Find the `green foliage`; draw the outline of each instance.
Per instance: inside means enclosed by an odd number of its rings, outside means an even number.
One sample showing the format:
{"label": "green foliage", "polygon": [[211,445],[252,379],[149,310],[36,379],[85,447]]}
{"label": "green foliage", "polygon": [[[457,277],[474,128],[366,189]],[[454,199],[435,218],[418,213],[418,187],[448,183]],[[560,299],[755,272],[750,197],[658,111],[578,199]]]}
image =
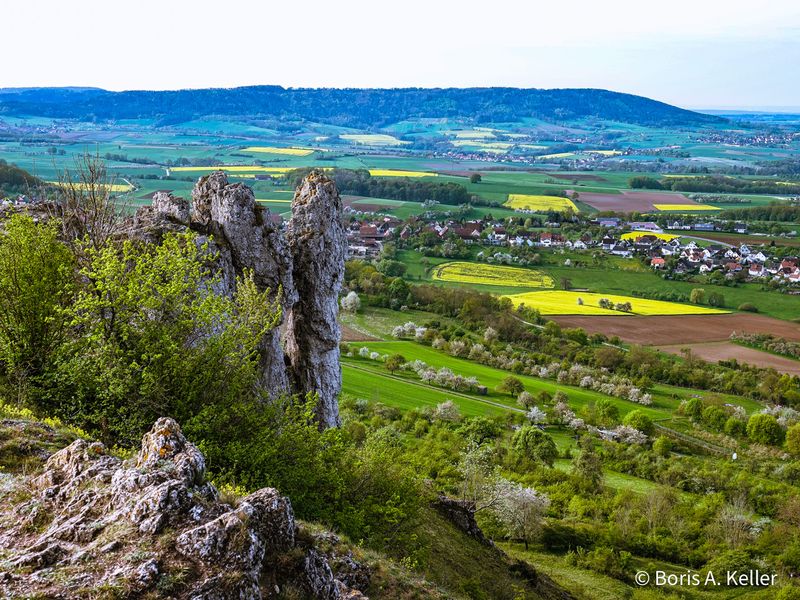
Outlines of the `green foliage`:
{"label": "green foliage", "polygon": [[754,442],[769,445],[779,445],[782,443],[784,436],[783,430],[775,417],[767,414],[754,414],[749,418],[746,429],[748,438]]}
{"label": "green foliage", "polygon": [[800,456],[800,422],[790,427],[786,433],[786,448],[788,452],[795,456]]}
{"label": "green foliage", "polygon": [[727,419],[724,426],[724,433],[732,437],[740,437],[746,435],[746,424],[744,421],[732,416]]}
{"label": "green foliage", "polygon": [[377,267],[378,271],[389,277],[400,277],[406,272],[407,266],[402,262],[389,259],[384,259],[378,262]]}
{"label": "green foliage", "polygon": [[672,441],[667,437],[663,436],[659,436],[653,443],[653,450],[658,456],[665,457],[669,456],[672,450]]}
{"label": "green foliage", "polygon": [[518,461],[525,462],[540,462],[552,467],[556,458],[558,457],[558,451],[554,441],[550,436],[536,427],[527,425],[521,427],[514,434],[512,440],[512,449]]}
{"label": "green foliage", "polygon": [[206,406],[187,421],[184,431],[192,439],[199,440],[199,446],[217,473],[217,480],[236,484],[250,490],[271,486],[289,496],[299,518],[321,522],[342,531],[354,539],[363,539],[376,548],[408,542],[414,519],[424,500],[414,472],[397,459],[403,450],[388,430],[382,435],[369,435],[361,446],[355,444],[349,434],[352,428],[320,430],[313,416],[317,398],[310,395],[304,399],[283,398],[267,402],[257,399],[216,406]]}
{"label": "green foliage", "polygon": [[603,484],[603,467],[602,462],[594,447],[594,440],[588,435],[580,438],[580,452],[573,461],[572,468],[573,473],[578,479],[581,487],[588,492],[596,492],[600,490]]}
{"label": "green foliage", "polygon": [[640,409],[635,409],[627,414],[623,420],[623,424],[634,428],[648,435],[652,435],[655,429],[651,418]]}
{"label": "green foliage", "polygon": [[194,234],[168,234],[160,245],[141,244],[128,240],[119,247],[112,245],[86,251],[90,263],[81,271],[86,283],[67,312],[76,335],[61,347],[44,408],[101,435],[105,441],[133,445],[157,417],[168,414],[183,422],[207,406],[220,406],[251,391],[256,373],[258,342],[280,321],[280,301],[267,290],[259,293],[250,274],[239,280],[234,299],[213,292],[218,280],[207,271],[208,247],[199,245]]}
{"label": "green foliage", "polygon": [[23,385],[27,378],[40,376],[54,351],[64,339],[67,324],[64,309],[69,304],[74,292],[74,259],[68,248],[58,240],[57,223],[37,224],[28,215],[16,214],[5,222],[5,229],[0,238],[0,360],[17,385]]}

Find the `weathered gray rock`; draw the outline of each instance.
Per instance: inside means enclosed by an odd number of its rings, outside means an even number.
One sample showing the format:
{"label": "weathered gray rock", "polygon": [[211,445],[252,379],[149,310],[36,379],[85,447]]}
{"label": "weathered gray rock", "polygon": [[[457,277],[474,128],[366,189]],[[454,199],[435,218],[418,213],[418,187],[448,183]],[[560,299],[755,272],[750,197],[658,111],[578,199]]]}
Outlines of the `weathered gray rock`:
{"label": "weathered gray rock", "polygon": [[[219,293],[234,294],[237,278],[250,271],[261,290],[270,289],[273,295],[280,294],[285,326],[284,344],[280,343],[280,327],[267,333],[259,346],[260,360],[260,387],[271,397],[290,391],[301,394],[316,392],[319,398],[317,418],[322,428],[339,424],[337,398],[341,388],[341,372],[339,362],[338,294],[343,280],[346,237],[342,221],[342,203],[333,181],[320,172],[312,172],[297,189],[292,205],[292,216],[284,233],[274,224],[268,209],[257,204],[252,189],[240,183],[230,184],[224,172],[218,171],[199,179],[192,193],[191,228],[201,234],[201,242],[209,244],[211,252],[217,255],[217,272],[220,276]],[[167,194],[155,194],[152,207],[138,211],[135,225],[127,234],[158,242],[158,229],[175,230],[176,222],[184,223],[187,219],[185,203]]]}
{"label": "weathered gray rock", "polygon": [[188,223],[190,217],[189,202],[183,198],[173,196],[171,193],[161,192],[156,192],[153,196],[152,207],[154,212],[168,216],[181,223]]}
{"label": "weathered gray rock", "polygon": [[318,394],[317,418],[322,427],[330,427],[339,425],[337,397],[341,389],[341,371],[339,360],[340,329],[338,322],[338,295],[343,281],[346,237],[341,217],[342,203],[334,182],[321,172],[312,172],[303,182],[295,194],[292,205],[292,216],[287,228],[287,236],[293,260],[293,275],[299,298],[292,304],[287,318],[286,349],[291,362],[292,378],[296,390],[302,392],[314,392]]}
{"label": "weathered gray rock", "polygon": [[[274,295],[281,294],[284,311],[296,301],[296,293],[292,276],[292,260],[281,231],[272,223],[269,210],[256,204],[252,189],[242,184],[229,184],[224,172],[218,171],[200,179],[192,192],[194,213],[192,217],[193,222],[211,235],[221,250],[220,261],[228,275],[226,293],[233,293],[235,286],[235,276],[242,276],[246,270],[251,271],[260,290],[270,289]],[[259,347],[260,356],[261,386],[270,396],[276,396],[290,389],[290,381],[285,364],[283,347],[280,342],[280,332],[278,328],[266,335]]]}
{"label": "weathered gray rock", "polygon": [[365,580],[356,574],[369,572],[349,555],[342,558],[317,550],[314,543],[298,542],[297,527],[290,500],[271,488],[263,488],[241,499],[235,507],[221,503],[214,487],[205,481],[205,459],[198,449],[186,439],[174,419],[161,418],[144,437],[138,455],[126,462],[108,454],[102,444],[79,440],[51,455],[40,474],[16,477],[7,493],[29,489],[34,495],[0,512],[0,556],[16,557],[5,565],[0,594],[12,597],[75,597],[74,590],[103,586],[131,591],[126,597],[161,595],[163,581],[169,581],[171,568],[184,579],[187,572],[193,575],[173,597],[213,600],[255,600],[273,596],[274,588],[288,585],[305,590],[310,597],[325,600],[363,597],[351,589],[350,582],[364,585]]}

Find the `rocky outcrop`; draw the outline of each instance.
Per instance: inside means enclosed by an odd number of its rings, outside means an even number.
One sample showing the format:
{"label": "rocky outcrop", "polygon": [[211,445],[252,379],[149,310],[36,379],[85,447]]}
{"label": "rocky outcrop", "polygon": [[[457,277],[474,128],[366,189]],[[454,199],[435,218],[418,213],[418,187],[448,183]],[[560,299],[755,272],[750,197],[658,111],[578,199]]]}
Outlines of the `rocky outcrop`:
{"label": "rocky outcrop", "polygon": [[252,600],[277,597],[285,587],[301,590],[307,597],[329,600],[364,597],[354,586],[369,586],[369,572],[349,555],[317,547],[313,536],[301,535],[289,499],[266,487],[239,500],[234,506],[221,502],[216,488],[205,480],[205,460],[201,452],[184,437],[176,421],[162,417],[144,437],[138,455],[126,462],[108,453],[102,444],[79,439],[51,456],[39,474],[18,478],[0,488],[0,501],[7,508],[0,513],[0,597],[46,597],[63,598],[91,596],[92,589],[107,589],[111,598],[157,597]]}
{"label": "rocky outcrop", "polygon": [[338,294],[342,285],[346,238],[341,218],[342,204],[334,182],[321,173],[311,173],[302,183],[295,195],[292,205],[292,216],[286,229],[293,263],[293,275],[299,298],[291,307],[287,320],[287,353],[291,362],[292,378],[296,389],[317,392],[320,399],[317,409],[317,417],[321,426],[336,426],[339,422],[338,407],[335,400],[341,388],[341,372],[339,361],[340,328],[338,322]]}
{"label": "rocky outcrop", "polygon": [[139,209],[126,230],[126,235],[157,243],[164,232],[194,230],[217,258],[215,266],[220,277],[219,293],[233,294],[237,277],[250,270],[260,290],[270,289],[274,296],[280,295],[284,316],[283,326],[266,334],[260,345],[260,387],[271,397],[288,391],[300,394],[316,392],[319,397],[317,416],[321,427],[335,426],[339,423],[337,399],[341,386],[338,344],[340,339],[337,298],[343,277],[346,240],[341,218],[342,204],[334,183],[322,173],[313,172],[303,182],[294,196],[292,214],[285,233],[275,224],[269,211],[257,203],[252,189],[240,183],[230,184],[225,173],[218,171],[199,179],[192,193],[191,212],[187,201],[162,192],[154,194],[152,206]]}
{"label": "rocky outcrop", "polygon": [[437,498],[432,504],[433,508],[435,509],[462,531],[471,537],[486,545],[492,546],[493,544],[484,534],[478,525],[475,516],[475,507],[474,503],[449,497],[443,494],[439,494]]}

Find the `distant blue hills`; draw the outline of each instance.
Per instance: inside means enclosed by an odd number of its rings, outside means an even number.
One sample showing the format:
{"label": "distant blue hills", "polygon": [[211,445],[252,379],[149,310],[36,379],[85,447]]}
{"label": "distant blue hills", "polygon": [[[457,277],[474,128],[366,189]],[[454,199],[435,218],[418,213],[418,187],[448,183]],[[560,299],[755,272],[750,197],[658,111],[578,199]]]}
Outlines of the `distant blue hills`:
{"label": "distant blue hills", "polygon": [[234,88],[193,89],[170,91],[134,91],[112,92],[97,88],[77,87],[45,88],[0,88],[0,115],[110,120],[154,118],[163,123],[177,123],[209,115],[232,116],[257,116],[304,120],[356,128],[376,128],[410,118],[462,118],[477,123],[516,122],[528,117],[558,122],[592,118],[649,126],[698,126],[726,122],[722,117],[692,111],[640,96],[599,89],[456,88],[339,89],[325,88],[285,88],[278,86],[251,86]]}

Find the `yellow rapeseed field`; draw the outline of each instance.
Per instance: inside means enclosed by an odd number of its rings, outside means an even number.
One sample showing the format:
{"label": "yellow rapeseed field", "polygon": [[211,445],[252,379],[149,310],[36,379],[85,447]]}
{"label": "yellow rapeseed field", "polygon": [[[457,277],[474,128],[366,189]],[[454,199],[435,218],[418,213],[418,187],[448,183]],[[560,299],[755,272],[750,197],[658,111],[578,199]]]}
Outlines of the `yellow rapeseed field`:
{"label": "yellow rapeseed field", "polygon": [[542,155],[535,158],[542,159],[553,159],[568,158],[574,156],[574,152],[565,152],[561,153],[557,153],[544,155]]}
{"label": "yellow rapeseed field", "polygon": [[649,235],[654,236],[665,241],[669,241],[680,236],[672,234],[664,233],[656,233],[648,231],[632,231],[621,235],[621,239],[626,240],[635,240],[635,239],[645,235]]}
{"label": "yellow rapeseed field", "polygon": [[215,165],[213,166],[198,166],[172,167],[171,170],[175,172],[205,172],[219,170],[230,172],[272,173],[281,174],[286,173],[293,170],[298,167],[268,167],[252,165]]}
{"label": "yellow rapeseed field", "polygon": [[438,173],[406,170],[382,169],[370,169],[369,172],[372,177],[408,177],[412,178],[425,177],[434,177],[438,176]]}
{"label": "yellow rapeseed field", "polygon": [[613,156],[620,155],[622,152],[615,150],[584,150],[584,152],[602,155],[605,156]]}
{"label": "yellow rapeseed field", "polygon": [[[107,183],[105,184],[99,184],[102,188],[112,192],[127,192],[133,188],[127,184],[111,184]],[[82,191],[86,191],[90,187],[86,184],[81,182],[71,182],[75,189]],[[68,187],[69,184],[56,181],[48,181],[47,183],[61,187]]]}
{"label": "yellow rapeseed field", "polygon": [[552,210],[560,211],[567,210],[572,210],[578,213],[578,208],[570,199],[557,196],[514,194],[509,194],[508,199],[503,205],[516,210],[539,210],[543,211]]}
{"label": "yellow rapeseed field", "polygon": [[243,149],[244,152],[263,153],[299,156],[307,156],[313,153],[316,150],[307,148],[287,147],[248,147]]}
{"label": "yellow rapeseed field", "polygon": [[433,280],[463,283],[480,284],[513,287],[538,288],[552,288],[554,284],[552,278],[537,270],[509,266],[464,262],[448,262],[435,267],[432,276]]}
{"label": "yellow rapeseed field", "polygon": [[714,206],[698,204],[652,204],[658,211],[681,211],[685,212],[690,211],[711,211],[722,210],[719,208]]}
{"label": "yellow rapeseed field", "polygon": [[[660,315],[721,314],[728,312],[723,310],[699,306],[610,294],[564,291],[544,291],[516,294],[507,296],[516,307],[522,304],[528,307],[537,309],[544,315],[601,315],[612,316],[641,315],[645,316]],[[598,303],[602,299],[607,299],[615,303],[621,303],[630,302],[633,310],[629,313],[601,308]],[[582,305],[577,302],[579,298],[583,301]]]}

